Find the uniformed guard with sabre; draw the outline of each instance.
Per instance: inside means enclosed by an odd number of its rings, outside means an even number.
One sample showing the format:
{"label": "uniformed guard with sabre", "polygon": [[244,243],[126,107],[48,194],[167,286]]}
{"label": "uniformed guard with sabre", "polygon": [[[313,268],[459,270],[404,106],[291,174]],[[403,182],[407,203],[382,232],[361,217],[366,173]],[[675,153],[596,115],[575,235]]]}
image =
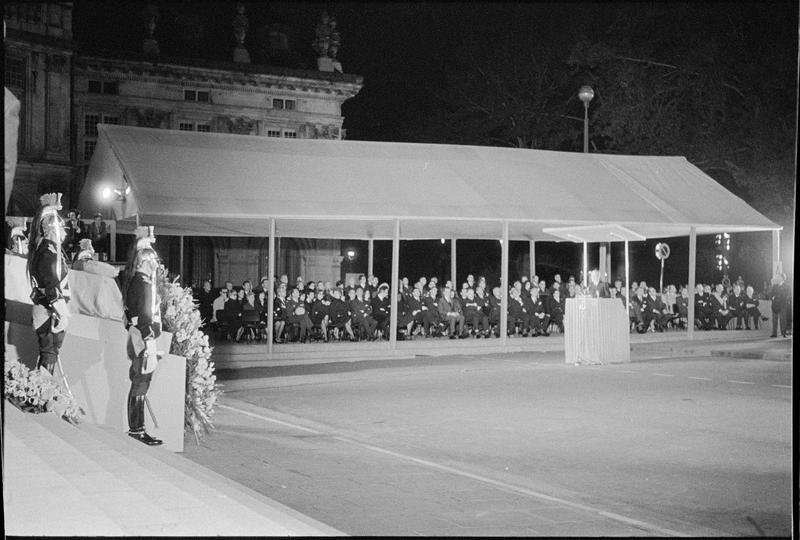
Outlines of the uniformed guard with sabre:
{"label": "uniformed guard with sabre", "polygon": [[161,445],[162,441],[147,434],[145,430],[144,415],[146,396],[159,357],[156,347],[156,340],[161,333],[160,303],[157,288],[158,256],[151,244],[155,241],[152,226],[136,228],[136,243],[132,248],[125,270],[125,281],[123,292],[125,311],[125,324],[128,331],[127,353],[131,362],[129,373],[131,383],[127,405],[129,429],[128,435],[148,445]]}
{"label": "uniformed guard with sabre", "polygon": [[32,313],[33,323],[39,342],[39,355],[37,367],[44,367],[53,375],[55,365],[59,362],[59,352],[65,336],[69,315],[67,304],[69,297],[69,288],[67,278],[69,270],[65,256],[62,251],[61,246],[65,236],[64,222],[57,212],[61,209],[61,193],[50,193],[40,196],[41,206],[34,217],[30,233],[27,272],[32,285],[31,299],[33,303]]}

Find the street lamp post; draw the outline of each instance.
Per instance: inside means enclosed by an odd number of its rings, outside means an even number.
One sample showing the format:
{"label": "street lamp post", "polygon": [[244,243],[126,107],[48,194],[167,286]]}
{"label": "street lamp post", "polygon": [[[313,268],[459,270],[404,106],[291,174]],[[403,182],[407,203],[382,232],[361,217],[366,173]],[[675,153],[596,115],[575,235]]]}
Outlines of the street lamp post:
{"label": "street lamp post", "polygon": [[[590,86],[584,85],[579,89],[578,96],[584,105],[584,142],[583,149],[584,153],[589,153],[589,128],[588,109],[590,101],[594,98],[594,91]],[[606,253],[610,254],[610,244],[607,246],[604,242],[600,249],[600,265],[601,279],[605,278],[606,266]],[[584,241],[584,284],[588,283],[588,277],[587,273],[588,267],[587,252],[587,246]]]}
{"label": "street lamp post", "polygon": [[588,109],[589,103],[594,97],[594,91],[589,85],[585,85],[579,89],[578,95],[579,99],[583,102],[585,110],[584,121],[584,153],[589,153],[589,130]]}

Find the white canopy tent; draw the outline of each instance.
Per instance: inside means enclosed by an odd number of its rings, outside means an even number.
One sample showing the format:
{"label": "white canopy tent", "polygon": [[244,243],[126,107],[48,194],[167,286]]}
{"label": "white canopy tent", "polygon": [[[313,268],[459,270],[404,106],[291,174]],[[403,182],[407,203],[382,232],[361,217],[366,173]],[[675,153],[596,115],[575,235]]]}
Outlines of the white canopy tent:
{"label": "white canopy tent", "polygon": [[[776,231],[780,228],[682,157],[607,155],[477,146],[274,138],[215,133],[202,133],[100,124],[98,140],[80,199],[80,208],[90,214],[102,204],[112,207],[120,231],[132,230],[138,218],[161,234],[209,236],[270,236],[270,265],[274,264],[274,237],[394,240],[392,283],[397,283],[398,239],[503,239],[502,280],[508,284],[508,240],[551,241],[576,236],[584,242],[619,240],[608,233],[624,231],[623,240],[737,232]],[[102,201],[99,194],[106,188],[128,194],[123,200]],[[501,334],[505,340],[506,314],[502,309]],[[396,333],[393,309],[392,341]],[[502,286],[504,306],[508,291]]]}

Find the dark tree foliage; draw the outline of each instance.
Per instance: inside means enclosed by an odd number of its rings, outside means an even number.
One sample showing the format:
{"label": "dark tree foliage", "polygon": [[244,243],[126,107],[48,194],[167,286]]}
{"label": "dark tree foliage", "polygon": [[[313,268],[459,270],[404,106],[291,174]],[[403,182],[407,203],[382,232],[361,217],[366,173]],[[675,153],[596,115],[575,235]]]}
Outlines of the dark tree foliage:
{"label": "dark tree foliage", "polygon": [[405,136],[428,142],[507,146],[576,151],[582,150],[583,107],[576,95],[579,85],[590,84],[596,92],[590,106],[591,151],[648,155],[682,155],[772,219],[784,224],[790,223],[794,206],[794,153],[796,137],[797,47],[796,25],[769,26],[770,8],[782,10],[790,20],[797,21],[797,7],[787,3],[754,6],[746,4],[695,4],[688,18],[682,4],[667,3],[636,10],[610,7],[596,12],[593,22],[515,34],[514,27],[503,36],[463,31],[458,53],[444,67],[444,85],[434,95],[435,106],[419,125],[409,126]]}

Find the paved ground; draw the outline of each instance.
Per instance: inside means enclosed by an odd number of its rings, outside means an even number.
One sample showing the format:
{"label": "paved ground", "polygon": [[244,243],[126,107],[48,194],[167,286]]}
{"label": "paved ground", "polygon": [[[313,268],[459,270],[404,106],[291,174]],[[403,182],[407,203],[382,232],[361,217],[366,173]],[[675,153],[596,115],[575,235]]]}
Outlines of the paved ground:
{"label": "paved ground", "polygon": [[590,535],[788,536],[791,531],[791,363],[785,359],[743,359],[712,356],[667,358],[662,354],[640,352],[631,364],[575,367],[563,364],[563,353],[529,353],[332,364],[324,368],[303,366],[259,373],[259,378],[229,380],[217,414],[217,431],[198,447],[188,442],[185,456],[292,508],[351,535]]}

